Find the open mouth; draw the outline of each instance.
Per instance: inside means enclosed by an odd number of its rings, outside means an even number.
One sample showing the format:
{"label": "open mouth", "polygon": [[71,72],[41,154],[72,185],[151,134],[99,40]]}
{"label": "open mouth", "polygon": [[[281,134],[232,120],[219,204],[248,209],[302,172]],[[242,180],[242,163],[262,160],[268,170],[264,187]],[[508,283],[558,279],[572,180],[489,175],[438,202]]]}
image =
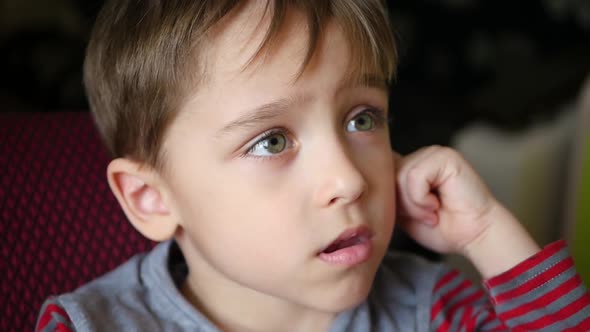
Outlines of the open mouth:
{"label": "open mouth", "polygon": [[371,237],[371,233],[369,229],[365,227],[357,227],[359,228],[350,229],[344,232],[335,240],[320,253],[326,254],[330,254],[340,250],[358,245],[365,244],[369,242]]}
{"label": "open mouth", "polygon": [[334,266],[346,267],[346,268],[358,265],[369,260],[372,252],[372,243],[371,239],[373,234],[369,228],[365,226],[359,226],[361,227],[351,228],[345,231],[331,243],[318,253],[319,259]]}
{"label": "open mouth", "polygon": [[336,251],[356,245],[366,243],[369,241],[369,237],[367,235],[363,234],[357,234],[348,239],[342,240],[337,240],[335,241],[331,244],[323,251],[321,252],[328,254],[332,253]]}

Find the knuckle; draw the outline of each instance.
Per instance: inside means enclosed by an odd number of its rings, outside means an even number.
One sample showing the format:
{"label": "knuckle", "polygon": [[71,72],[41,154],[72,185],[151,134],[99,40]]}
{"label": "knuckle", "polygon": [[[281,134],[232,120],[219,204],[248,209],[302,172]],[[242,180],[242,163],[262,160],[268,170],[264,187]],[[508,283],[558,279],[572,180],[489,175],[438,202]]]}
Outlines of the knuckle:
{"label": "knuckle", "polygon": [[437,145],[438,146],[433,146],[435,153],[442,155],[447,156],[453,159],[458,159],[462,158],[459,152],[456,150],[450,147]]}
{"label": "knuckle", "polygon": [[421,152],[421,153],[429,155],[430,154],[436,153],[442,146],[438,145],[428,145],[430,146],[426,146],[418,150]]}
{"label": "knuckle", "polygon": [[418,181],[421,179],[422,175],[420,170],[418,167],[414,166],[415,167],[410,168],[407,173],[407,179],[409,183],[413,183]]}

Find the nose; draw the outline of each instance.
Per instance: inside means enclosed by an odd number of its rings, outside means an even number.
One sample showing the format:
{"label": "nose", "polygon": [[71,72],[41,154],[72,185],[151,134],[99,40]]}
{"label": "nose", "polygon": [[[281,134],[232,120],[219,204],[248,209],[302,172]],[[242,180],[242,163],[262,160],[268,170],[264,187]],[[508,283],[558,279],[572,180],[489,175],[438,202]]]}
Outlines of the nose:
{"label": "nose", "polygon": [[313,197],[316,205],[320,207],[327,207],[345,205],[352,203],[360,199],[367,190],[368,186],[366,180],[347,147],[343,144],[334,140],[333,143],[323,145],[324,147],[315,153],[313,172],[316,182],[315,192]]}

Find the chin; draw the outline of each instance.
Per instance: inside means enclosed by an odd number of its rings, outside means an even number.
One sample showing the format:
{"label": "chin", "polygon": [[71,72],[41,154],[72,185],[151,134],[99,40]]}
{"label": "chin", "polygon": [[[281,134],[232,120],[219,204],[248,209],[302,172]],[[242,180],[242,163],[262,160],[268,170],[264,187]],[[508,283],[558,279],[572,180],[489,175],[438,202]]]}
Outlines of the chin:
{"label": "chin", "polygon": [[326,304],[330,307],[328,311],[335,313],[343,312],[354,308],[360,305],[366,300],[371,289],[371,284],[364,287],[356,287],[356,289],[347,291],[343,293],[339,296],[334,299],[330,304]]}
{"label": "chin", "polygon": [[335,313],[343,312],[358,306],[366,300],[372,288],[375,274],[376,273],[366,270],[361,273],[342,282],[327,293],[324,293],[321,300],[316,303],[322,305],[323,311]]}

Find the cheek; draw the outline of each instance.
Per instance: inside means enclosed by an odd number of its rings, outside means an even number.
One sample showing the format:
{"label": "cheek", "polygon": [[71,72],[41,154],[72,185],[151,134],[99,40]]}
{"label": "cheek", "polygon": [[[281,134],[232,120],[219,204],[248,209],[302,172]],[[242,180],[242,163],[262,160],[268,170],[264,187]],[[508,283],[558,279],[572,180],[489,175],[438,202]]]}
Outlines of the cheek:
{"label": "cheek", "polygon": [[369,186],[369,190],[371,199],[372,210],[381,217],[385,226],[390,225],[392,227],[395,220],[396,206],[395,171],[394,165],[391,153],[388,149],[380,149],[364,155],[362,164],[364,173]]}
{"label": "cheek", "polygon": [[253,254],[262,262],[276,261],[275,253],[279,251],[286,255],[290,253],[286,247],[288,243],[292,245],[304,236],[292,213],[284,212],[297,210],[288,194],[289,190],[286,185],[275,182],[273,186],[264,176],[260,178],[249,176],[239,171],[217,168],[207,172],[207,176],[203,176],[190,182],[185,182],[182,191],[184,197],[182,218],[183,225],[200,249],[223,260],[228,259],[245,262],[250,261]]}
{"label": "cheek", "polygon": [[357,164],[362,171],[370,187],[378,191],[382,195],[390,196],[395,194],[395,169],[391,151],[388,142],[379,142],[368,148],[366,146],[362,146],[357,149],[356,154],[358,159]]}

